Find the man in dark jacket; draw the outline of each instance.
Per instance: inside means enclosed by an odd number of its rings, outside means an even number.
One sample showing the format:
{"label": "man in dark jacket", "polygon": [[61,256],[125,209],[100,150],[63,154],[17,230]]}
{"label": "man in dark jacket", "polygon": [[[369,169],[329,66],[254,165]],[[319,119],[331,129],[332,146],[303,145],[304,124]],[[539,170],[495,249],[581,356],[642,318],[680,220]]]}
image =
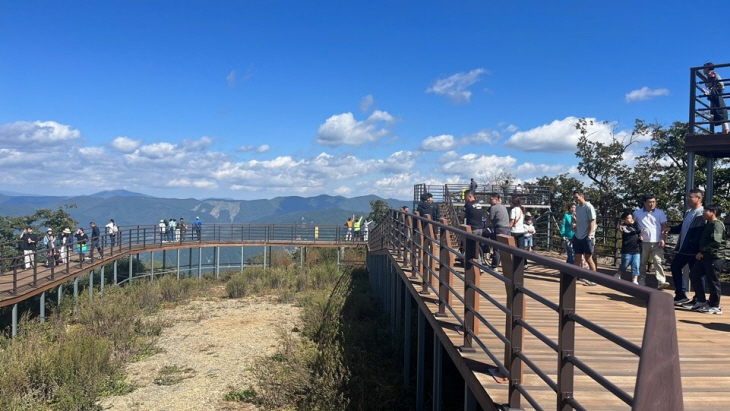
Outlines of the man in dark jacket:
{"label": "man in dark jacket", "polygon": [[101,258],[103,258],[103,251],[101,246],[100,237],[100,229],[94,222],[90,222],[90,227],[92,228],[91,239],[91,248],[89,251],[89,255],[91,256],[94,248],[96,248]]}
{"label": "man in dark jacket", "polygon": [[682,269],[686,266],[691,270],[696,261],[695,255],[699,252],[699,246],[700,238],[706,222],[703,216],[702,198],[703,199],[702,191],[698,189],[691,189],[687,196],[687,205],[689,209],[686,213],[682,223],[669,229],[669,234],[681,234],[676,247],[676,254],[670,266],[675,289],[675,293],[674,304],[680,306],[690,301],[686,296],[687,286],[683,279]]}
{"label": "man in dark jacket", "polygon": [[430,193],[425,193],[420,196],[421,200],[417,206],[417,210],[420,216],[430,215],[432,219],[437,221],[440,217],[440,212],[438,206],[433,203],[433,195]]}

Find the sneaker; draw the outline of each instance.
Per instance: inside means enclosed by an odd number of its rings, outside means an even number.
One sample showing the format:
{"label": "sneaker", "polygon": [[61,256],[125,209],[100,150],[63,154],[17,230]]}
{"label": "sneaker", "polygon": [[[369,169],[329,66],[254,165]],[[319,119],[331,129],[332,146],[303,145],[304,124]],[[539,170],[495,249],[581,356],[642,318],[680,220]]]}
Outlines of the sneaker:
{"label": "sneaker", "polygon": [[639,277],[638,284],[642,286],[646,286],[645,279],[646,278],[641,277],[640,279]]}
{"label": "sneaker", "polygon": [[709,314],[722,315],[722,311],[721,307],[705,307],[701,309],[698,311],[702,313]]}
{"label": "sneaker", "polygon": [[586,279],[580,279],[580,281],[583,285],[588,286],[594,286],[597,284],[594,282],[590,281]]}
{"label": "sneaker", "polygon": [[707,302],[696,302],[690,309],[693,311],[698,311],[705,308],[708,305]]}
{"label": "sneaker", "polygon": [[663,290],[669,288],[669,284],[666,282],[661,282],[663,283],[659,283],[657,287],[658,290]]}
{"label": "sneaker", "polygon": [[677,298],[676,296],[674,299],[674,305],[677,306],[682,306],[691,301],[690,300],[690,299],[685,296],[686,297]]}
{"label": "sneaker", "polygon": [[621,275],[620,273],[616,273],[612,276],[617,279],[621,279]]}
{"label": "sneaker", "polygon": [[633,277],[632,280],[633,284],[635,284],[639,285],[639,282],[637,276],[631,276]]}

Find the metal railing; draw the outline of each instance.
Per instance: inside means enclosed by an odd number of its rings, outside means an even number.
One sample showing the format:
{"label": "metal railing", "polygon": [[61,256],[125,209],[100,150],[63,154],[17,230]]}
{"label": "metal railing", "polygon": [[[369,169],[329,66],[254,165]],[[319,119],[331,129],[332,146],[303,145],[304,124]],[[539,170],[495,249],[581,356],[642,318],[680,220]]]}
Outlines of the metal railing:
{"label": "metal railing", "polygon": [[[634,410],[683,410],[677,333],[672,297],[668,294],[590,271],[514,247],[514,239],[502,235],[499,242],[472,235],[468,226],[461,230],[412,214],[391,210],[390,214],[372,233],[369,243],[370,250],[388,250],[391,256],[410,269],[412,279],[421,284],[422,291],[434,292],[438,297],[438,315],[450,315],[457,320],[463,334],[462,351],[482,350],[508,381],[508,404],[511,409],[520,409],[522,398],[538,411],[543,409],[523,382],[523,367],[528,367],[555,393],[554,400],[558,410],[586,409],[574,395],[576,370],[583,373]],[[625,294],[647,305],[643,335],[640,345],[595,323],[579,313],[576,301],[577,279],[584,279]],[[627,392],[588,364],[587,358],[581,358],[576,349],[576,324],[639,358],[633,393]],[[529,259],[530,263],[558,271],[559,301],[552,301],[536,292],[544,290],[544,282],[539,290],[525,287],[524,263]],[[556,342],[525,317],[525,304],[528,297],[558,314]],[[524,336],[529,333],[549,348],[557,365],[557,381],[535,363],[531,353],[523,343]],[[478,262],[481,244],[490,246],[502,255],[502,273]],[[482,272],[492,281],[504,283],[506,295],[504,304],[480,286]],[[482,298],[507,317],[504,328],[487,320],[479,302]],[[501,341],[505,359],[500,359],[500,350],[491,349],[479,333],[486,327],[488,339]],[[449,233],[457,234],[465,245],[463,254],[452,244]],[[464,260],[463,272],[456,268],[456,257]],[[454,298],[464,305],[462,309],[455,309]],[[440,228],[440,238],[434,237],[434,227]],[[456,285],[457,277],[463,284],[463,288]],[[663,389],[657,390],[658,383]]]}
{"label": "metal railing", "polygon": [[16,249],[11,255],[0,256],[0,300],[16,297],[21,292],[26,293],[42,285],[70,275],[81,270],[86,266],[93,266],[100,262],[113,259],[120,254],[151,251],[167,246],[189,245],[193,247],[209,244],[223,245],[227,244],[302,245],[365,246],[365,238],[348,237],[347,227],[337,225],[263,224],[203,224],[199,231],[192,226],[185,230],[178,230],[173,234],[163,231],[156,225],[122,226],[116,235],[102,234],[97,238],[90,236],[84,245],[72,240],[65,245],[58,244],[52,249],[35,249],[25,253]]}

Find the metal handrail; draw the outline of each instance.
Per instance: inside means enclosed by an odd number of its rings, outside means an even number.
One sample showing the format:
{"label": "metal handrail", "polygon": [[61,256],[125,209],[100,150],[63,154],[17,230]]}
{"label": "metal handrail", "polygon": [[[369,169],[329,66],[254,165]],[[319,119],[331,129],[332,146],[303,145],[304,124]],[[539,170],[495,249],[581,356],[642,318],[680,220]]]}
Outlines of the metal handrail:
{"label": "metal handrail", "polygon": [[[120,254],[126,254],[157,250],[167,246],[204,246],[233,244],[262,245],[292,245],[365,246],[365,241],[360,239],[346,240],[347,229],[339,225],[261,224],[204,224],[199,231],[191,227],[178,233],[174,237],[160,232],[159,227],[151,225],[133,226],[129,228],[122,227],[113,239],[109,234],[102,234],[95,240],[89,235],[84,253],[79,253],[78,244],[74,239],[66,245],[56,245],[53,255],[49,258],[47,249],[37,249],[28,254],[16,252],[10,256],[0,256],[0,300],[16,299],[20,295],[33,295],[33,291],[44,285],[75,274],[87,266],[96,266],[100,263],[113,260]],[[61,264],[56,264],[56,254],[60,256]],[[72,257],[77,258],[72,263]]]}
{"label": "metal handrail", "polygon": [[[521,396],[534,406],[534,400],[522,383],[522,361],[534,370],[546,383],[553,380],[542,378],[548,374],[535,365],[522,349],[522,331],[527,330],[551,348],[557,348],[558,378],[556,385],[548,384],[556,393],[559,409],[566,407],[583,408],[573,397],[574,367],[579,369],[633,409],[656,409],[679,410],[683,408],[676,325],[672,298],[668,294],[561,262],[549,257],[533,253],[505,244],[510,238],[504,237],[502,242],[491,240],[417,215],[391,210],[387,219],[374,230],[369,245],[372,250],[386,249],[400,257],[411,266],[411,277],[429,285],[425,290],[435,290],[431,273],[438,271],[439,314],[444,315],[448,311],[454,312],[451,302],[452,295],[464,304],[464,316],[459,320],[463,325],[464,349],[481,348],[509,378],[509,406],[519,409]],[[646,302],[646,319],[642,341],[639,346],[581,316],[576,313],[576,279],[585,279]],[[627,393],[582,361],[575,353],[575,328],[576,324],[639,357],[636,382],[633,395]],[[502,254],[504,279],[494,276],[505,283],[507,294],[508,323],[505,333],[501,333],[480,314],[477,296],[488,295],[479,285],[477,246],[484,243]],[[556,304],[524,287],[524,262],[529,259],[531,263],[557,270],[560,274],[560,301]],[[524,316],[525,296],[533,298],[552,309],[557,308],[560,318],[558,326],[559,341],[556,343],[535,329]],[[465,245],[464,289],[461,295],[449,281],[453,274],[453,249],[449,247],[450,233],[459,236]],[[479,324],[485,325],[497,338],[507,338],[505,361],[501,363],[478,338]],[[434,243],[428,232],[419,227],[425,222],[441,231],[440,253],[434,250],[424,253]],[[661,374],[664,390],[654,390],[657,376]],[[496,306],[494,297],[486,300]]]}

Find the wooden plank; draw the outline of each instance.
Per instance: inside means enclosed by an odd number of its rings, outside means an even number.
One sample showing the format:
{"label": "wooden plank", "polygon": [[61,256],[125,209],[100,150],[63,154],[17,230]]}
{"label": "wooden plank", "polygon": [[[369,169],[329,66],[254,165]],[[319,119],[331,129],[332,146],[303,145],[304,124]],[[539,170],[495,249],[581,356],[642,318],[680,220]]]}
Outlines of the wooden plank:
{"label": "wooden plank", "polygon": [[[730,324],[726,318],[677,309],[676,315],[685,409],[730,409],[730,355]],[[591,287],[578,286],[576,301],[577,314],[640,346],[642,341],[646,317],[646,304],[620,292],[600,286]],[[633,395],[639,360],[637,356],[581,326],[576,324],[576,356],[620,388]],[[462,362],[456,368],[468,370],[494,403],[507,403],[508,385],[497,383],[486,370],[496,365],[475,342],[476,353],[461,353],[452,359]],[[575,398],[586,408],[592,410],[624,410],[630,407],[576,368],[575,383]],[[522,352],[551,378],[557,380],[557,353],[526,330]],[[559,290],[558,273],[542,267],[530,265],[525,274],[525,287],[551,301],[557,302]],[[558,315],[555,311],[528,297],[526,302],[527,322],[557,343],[557,327]],[[523,365],[524,371],[523,387],[546,409],[554,409],[556,395],[529,366]],[[458,331],[458,322],[447,308],[447,316],[433,319],[441,327],[442,343],[456,348],[463,343],[463,334]],[[499,331],[504,333],[506,315],[483,297],[479,304],[481,316]],[[505,284],[488,274],[480,273],[481,289],[502,304],[506,304]],[[501,362],[504,344],[483,324],[478,335],[479,339]],[[432,295],[420,301],[433,314],[438,312],[437,299]],[[464,283],[454,275],[453,286],[463,298]],[[463,305],[457,298],[453,298],[451,308],[461,315],[464,311]],[[532,409],[526,401],[522,400],[523,409]],[[603,267],[609,272],[615,269]]]}

